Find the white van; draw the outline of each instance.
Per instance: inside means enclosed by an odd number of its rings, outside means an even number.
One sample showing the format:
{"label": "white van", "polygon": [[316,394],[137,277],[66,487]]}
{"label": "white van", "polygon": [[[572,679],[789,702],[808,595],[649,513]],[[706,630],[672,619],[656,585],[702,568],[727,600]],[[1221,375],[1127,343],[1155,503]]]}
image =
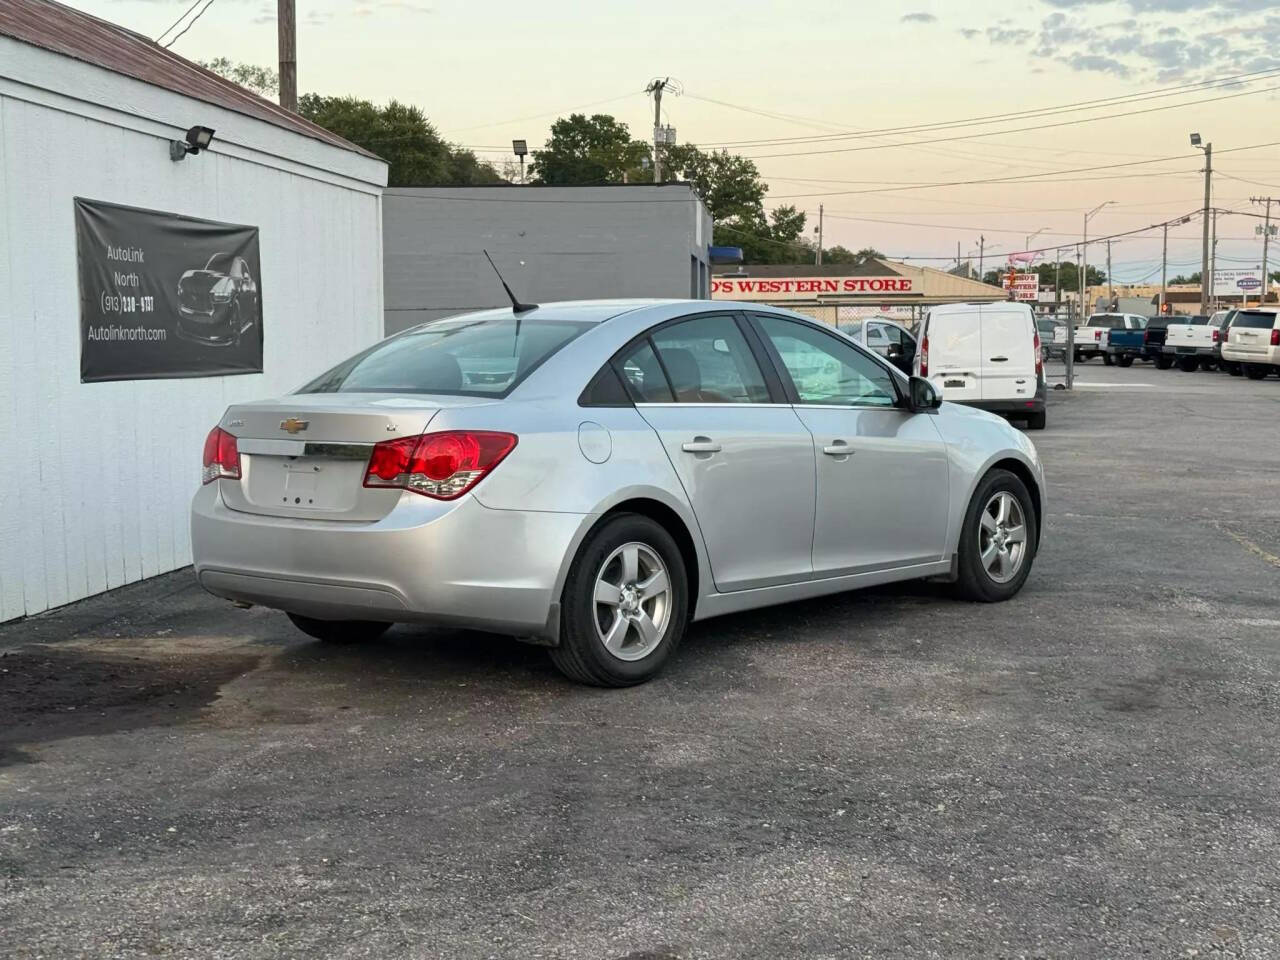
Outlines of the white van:
{"label": "white van", "polygon": [[959,303],[934,306],[927,312],[922,328],[920,345],[914,364],[914,373],[931,381],[946,401],[970,405],[1015,419],[1026,420],[1028,429],[1044,429],[1046,422],[1046,393],[1039,337],[1031,307],[1027,304],[1009,301],[993,303]]}

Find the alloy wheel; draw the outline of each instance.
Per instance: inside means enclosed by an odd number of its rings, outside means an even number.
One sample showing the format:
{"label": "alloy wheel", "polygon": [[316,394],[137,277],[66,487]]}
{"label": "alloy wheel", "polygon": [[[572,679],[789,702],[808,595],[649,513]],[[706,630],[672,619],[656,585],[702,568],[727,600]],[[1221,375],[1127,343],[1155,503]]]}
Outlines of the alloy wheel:
{"label": "alloy wheel", "polygon": [[668,570],[661,558],[651,547],[639,542],[628,542],[615,549],[606,559],[597,573],[593,596],[594,620],[598,637],[610,654],[622,660],[633,661],[643,659],[656,649],[667,633],[672,609],[672,589]]}
{"label": "alloy wheel", "polygon": [[980,516],[979,547],[981,564],[988,576],[996,583],[1007,583],[1015,577],[1021,568],[1025,559],[1027,542],[1026,520],[1021,503],[1013,494],[1006,491],[999,491],[992,496],[984,507]]}

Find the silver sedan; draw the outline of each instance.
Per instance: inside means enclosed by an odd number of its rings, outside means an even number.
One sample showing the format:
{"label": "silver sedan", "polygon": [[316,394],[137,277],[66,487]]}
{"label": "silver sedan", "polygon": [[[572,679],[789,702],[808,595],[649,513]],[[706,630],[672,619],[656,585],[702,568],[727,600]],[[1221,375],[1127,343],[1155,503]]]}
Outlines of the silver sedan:
{"label": "silver sedan", "polygon": [[284,397],[231,406],[205,442],[202,485],[191,507],[195,574],[207,590],[229,600],[284,610],[306,634],[331,642],[374,638],[395,622],[430,622],[497,631],[546,646],[561,671],[584,683],[619,686],[643,682],[663,668],[692,620],[895,581],[923,578],[950,579],[969,600],[1000,601],[1016,595],[1030,572],[1041,535],[1045,493],[1042,469],[1033,444],[1001,418],[941,401],[927,380],[909,378],[831,329],[794,313],[749,303],[608,300],[489,311],[426,323],[380,342]]}

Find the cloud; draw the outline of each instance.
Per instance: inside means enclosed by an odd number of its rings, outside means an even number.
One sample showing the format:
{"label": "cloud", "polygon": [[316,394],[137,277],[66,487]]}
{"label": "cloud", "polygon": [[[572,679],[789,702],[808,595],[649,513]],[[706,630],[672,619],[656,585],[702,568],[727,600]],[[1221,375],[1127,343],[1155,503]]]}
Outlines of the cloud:
{"label": "cloud", "polygon": [[937,17],[931,13],[925,12],[914,12],[905,14],[900,18],[902,22],[932,23],[937,21]]}
{"label": "cloud", "polygon": [[1081,72],[1099,72],[1111,74],[1120,77],[1126,77],[1130,76],[1130,70],[1127,66],[1116,59],[1094,54],[1076,54],[1060,59],[1074,70]]}
{"label": "cloud", "polygon": [[967,39],[974,39],[981,35],[981,31],[974,28],[961,28],[960,33]]}
{"label": "cloud", "polygon": [[[1033,56],[1065,65],[1072,70],[1147,81],[1206,80],[1229,73],[1247,72],[1243,64],[1272,57],[1272,51],[1280,46],[1280,17],[1275,14],[1277,0],[1040,0],[1047,11],[1034,35]],[[1016,26],[995,34],[990,28],[987,33],[992,43],[1008,42]],[[1133,14],[1116,19],[1116,10]]]}
{"label": "cloud", "polygon": [[1030,42],[1036,35],[1034,31],[1026,29],[1018,28],[988,27],[985,32],[989,42],[1005,45],[1023,45]]}

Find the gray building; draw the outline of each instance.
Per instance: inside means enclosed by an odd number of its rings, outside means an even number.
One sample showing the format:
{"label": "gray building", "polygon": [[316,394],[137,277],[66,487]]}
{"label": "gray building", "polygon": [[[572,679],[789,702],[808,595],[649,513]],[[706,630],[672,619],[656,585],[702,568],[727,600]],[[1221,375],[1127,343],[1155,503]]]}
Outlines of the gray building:
{"label": "gray building", "polygon": [[522,186],[390,188],[383,195],[385,330],[389,335],[426,320],[470,310],[507,305],[508,301],[482,252],[488,250],[518,298],[532,302],[592,298],[635,297],[710,297],[711,216],[691,186],[684,184],[641,184],[591,187]]}

